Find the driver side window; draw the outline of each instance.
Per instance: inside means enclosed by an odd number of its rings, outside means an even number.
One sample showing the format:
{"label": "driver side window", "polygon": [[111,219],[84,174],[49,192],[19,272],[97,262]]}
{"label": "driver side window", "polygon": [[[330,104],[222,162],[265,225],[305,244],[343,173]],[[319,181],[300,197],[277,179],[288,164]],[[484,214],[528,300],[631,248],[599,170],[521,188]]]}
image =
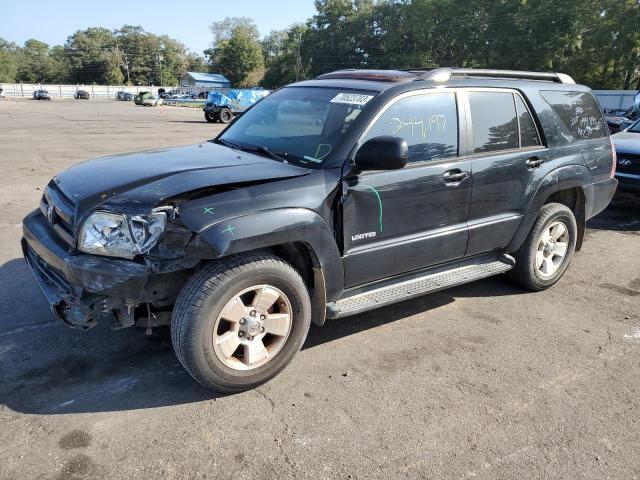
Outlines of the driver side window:
{"label": "driver side window", "polygon": [[455,93],[443,92],[439,93],[414,95],[399,100],[392,104],[375,122],[364,138],[362,143],[377,136],[388,135],[400,137],[407,141],[409,152],[408,162],[412,163],[458,156],[458,136],[457,113]]}

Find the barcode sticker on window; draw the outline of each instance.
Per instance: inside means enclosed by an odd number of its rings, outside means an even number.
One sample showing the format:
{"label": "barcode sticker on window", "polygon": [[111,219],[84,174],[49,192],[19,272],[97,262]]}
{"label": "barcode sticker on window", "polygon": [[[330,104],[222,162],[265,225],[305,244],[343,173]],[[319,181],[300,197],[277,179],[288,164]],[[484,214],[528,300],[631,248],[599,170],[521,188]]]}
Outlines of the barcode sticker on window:
{"label": "barcode sticker on window", "polygon": [[338,103],[360,105],[364,105],[373,98],[373,95],[369,95],[352,93],[340,93],[331,100],[331,103]]}

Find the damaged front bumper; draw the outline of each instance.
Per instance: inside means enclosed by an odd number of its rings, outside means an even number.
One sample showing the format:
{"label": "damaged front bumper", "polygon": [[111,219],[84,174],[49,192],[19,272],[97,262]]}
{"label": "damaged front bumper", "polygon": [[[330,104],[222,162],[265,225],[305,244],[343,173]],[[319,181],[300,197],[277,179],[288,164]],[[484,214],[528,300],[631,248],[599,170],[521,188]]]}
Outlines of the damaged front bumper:
{"label": "damaged front bumper", "polygon": [[136,308],[145,304],[144,312],[149,311],[151,304],[163,306],[170,305],[188,277],[187,266],[175,261],[170,268],[164,268],[160,263],[142,262],[70,252],[69,247],[52,229],[40,211],[36,210],[24,218],[22,246],[25,259],[55,316],[72,327],[87,329],[95,326],[100,318],[110,319],[114,328],[133,326],[136,322]]}

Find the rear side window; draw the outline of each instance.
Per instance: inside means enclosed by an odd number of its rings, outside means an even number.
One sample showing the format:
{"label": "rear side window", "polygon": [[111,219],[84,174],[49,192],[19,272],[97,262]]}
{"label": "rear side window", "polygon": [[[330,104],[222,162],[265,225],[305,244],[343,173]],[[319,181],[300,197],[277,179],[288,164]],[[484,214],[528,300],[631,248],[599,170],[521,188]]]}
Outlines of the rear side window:
{"label": "rear side window", "polygon": [[473,137],[473,153],[482,153],[519,148],[519,138],[518,123],[513,95],[509,92],[494,92],[480,91],[476,92],[470,91],[468,95],[471,110]]}
{"label": "rear side window", "polygon": [[600,108],[595,99],[592,95],[586,92],[564,91],[554,91],[549,90],[539,92],[543,98],[551,107],[556,114],[558,122],[558,133],[568,142],[580,140],[585,140],[603,138],[607,137],[607,131]]}
{"label": "rear side window", "polygon": [[364,138],[363,142],[378,136],[389,135],[400,137],[407,141],[409,149],[409,162],[416,162],[427,161],[457,156],[458,152],[458,136],[457,111],[455,93],[441,93],[414,95],[399,100],[391,105],[375,122]]}
{"label": "rear side window", "polygon": [[540,146],[541,144],[535,124],[529,111],[519,95],[515,95],[520,131],[520,135],[521,147],[531,147]]}

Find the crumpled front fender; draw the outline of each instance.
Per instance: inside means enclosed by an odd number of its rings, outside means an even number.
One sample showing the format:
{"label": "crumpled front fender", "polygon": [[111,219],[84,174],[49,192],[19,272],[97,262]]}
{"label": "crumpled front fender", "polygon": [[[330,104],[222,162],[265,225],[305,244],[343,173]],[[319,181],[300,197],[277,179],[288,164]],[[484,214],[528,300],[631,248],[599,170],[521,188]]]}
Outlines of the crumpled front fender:
{"label": "crumpled front fender", "polygon": [[315,253],[323,272],[327,290],[327,298],[329,302],[343,291],[344,274],[341,256],[332,230],[318,214],[310,210],[301,208],[282,208],[262,211],[246,215],[226,219],[208,226],[201,231],[197,232],[187,249],[186,256],[202,259],[213,259],[294,242],[304,243]]}

